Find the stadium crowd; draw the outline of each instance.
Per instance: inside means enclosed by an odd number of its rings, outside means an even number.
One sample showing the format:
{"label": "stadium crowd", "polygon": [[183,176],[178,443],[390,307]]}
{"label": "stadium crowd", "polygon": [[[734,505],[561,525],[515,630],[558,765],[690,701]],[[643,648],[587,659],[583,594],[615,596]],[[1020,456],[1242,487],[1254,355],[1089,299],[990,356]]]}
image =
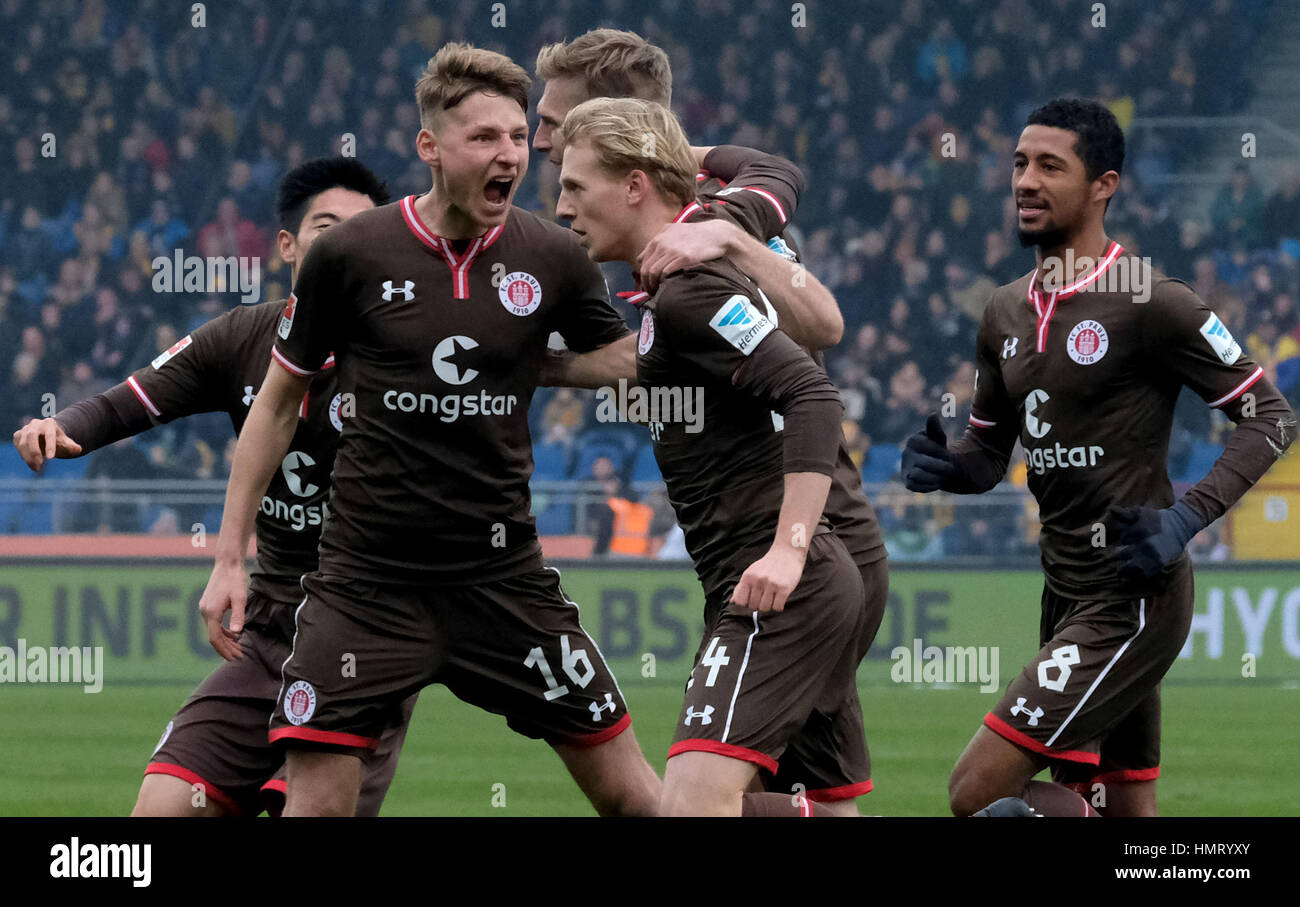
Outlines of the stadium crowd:
{"label": "stadium crowd", "polygon": [[[1026,272],[1031,253],[1018,247],[1009,181],[1011,152],[1027,111],[1053,95],[1076,94],[1104,99],[1127,130],[1136,116],[1233,114],[1249,100],[1243,64],[1268,23],[1264,2],[1232,2],[1111,4],[1111,21],[1103,29],[1067,0],[961,0],[806,4],[807,28],[793,24],[790,4],[766,0],[660,0],[647,4],[608,0],[512,0],[498,29],[488,3],[319,1],[286,22],[286,7],[245,0],[210,6],[200,28],[189,5],[105,0],[38,0],[0,0],[0,147],[7,156],[0,217],[0,421],[12,430],[56,401],[59,408],[114,384],[200,324],[239,301],[237,292],[159,292],[152,262],[176,254],[258,258],[263,301],[286,296],[289,268],[275,256],[274,190],[279,177],[297,162],[347,149],[388,181],[393,197],[425,191],[429,173],[412,152],[418,124],[410,86],[430,55],[446,40],[467,39],[510,55],[530,69],[540,46],[603,25],[633,29],[669,51],[674,73],[674,107],[697,144],[747,144],[789,157],[806,171],[809,187],[796,219],[804,259],[839,299],[847,331],[826,362],[846,404],[845,430],[869,482],[888,483],[896,469],[898,446],[950,392],[962,416],[971,394],[975,324],[991,289]],[[1161,178],[1197,164],[1200,148],[1155,132],[1132,129],[1123,182],[1106,220],[1110,236],[1195,286],[1296,407],[1300,402],[1300,169],[1267,192],[1248,160],[1237,166],[1203,219],[1172,204]],[[596,424],[590,394],[546,390],[533,408],[539,479],[586,479],[622,493],[656,476],[641,439]],[[223,478],[229,470],[229,424],[216,416],[176,424],[93,455],[86,474],[125,478]],[[1006,552],[1008,536],[991,513],[946,522],[935,506],[913,507],[888,487],[877,501],[894,553],[913,557]],[[1195,479],[1215,450],[1226,423],[1193,398],[1180,408],[1170,455],[1171,476]],[[543,532],[588,526],[607,544],[612,531],[606,514],[563,503],[548,509],[541,495]],[[536,156],[517,203],[552,212],[557,190],[555,169]],[[126,507],[107,528],[143,530],[139,516]],[[1033,544],[1028,512],[1014,544]]]}

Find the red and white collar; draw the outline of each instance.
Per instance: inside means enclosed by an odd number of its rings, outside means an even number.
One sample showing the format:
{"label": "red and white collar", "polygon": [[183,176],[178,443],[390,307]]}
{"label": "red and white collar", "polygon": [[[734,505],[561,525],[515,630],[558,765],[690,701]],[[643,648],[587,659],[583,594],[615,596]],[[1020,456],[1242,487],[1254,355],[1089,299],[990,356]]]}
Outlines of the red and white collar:
{"label": "red and white collar", "polygon": [[413,234],[425,245],[442,256],[452,270],[454,299],[468,299],[468,272],[477,256],[496,242],[504,230],[505,224],[498,225],[472,240],[464,253],[457,255],[450,239],[434,234],[420,218],[415,207],[416,195],[409,195],[401,200],[400,207],[404,221]]}

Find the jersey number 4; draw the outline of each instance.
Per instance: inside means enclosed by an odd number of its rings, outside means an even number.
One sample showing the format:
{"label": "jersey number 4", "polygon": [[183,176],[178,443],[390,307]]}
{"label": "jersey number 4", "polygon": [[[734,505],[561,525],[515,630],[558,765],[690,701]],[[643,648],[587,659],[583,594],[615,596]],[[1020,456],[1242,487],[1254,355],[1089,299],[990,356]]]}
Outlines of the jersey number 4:
{"label": "jersey number 4", "polygon": [[[585,688],[596,675],[588,655],[584,649],[571,650],[568,634],[561,637],[561,666],[568,678],[580,688]],[[568,686],[557,682],[551,667],[540,646],[531,649],[523,663],[528,668],[536,667],[541,673],[548,687],[543,696],[548,701],[552,701],[565,695],[569,692]]]}

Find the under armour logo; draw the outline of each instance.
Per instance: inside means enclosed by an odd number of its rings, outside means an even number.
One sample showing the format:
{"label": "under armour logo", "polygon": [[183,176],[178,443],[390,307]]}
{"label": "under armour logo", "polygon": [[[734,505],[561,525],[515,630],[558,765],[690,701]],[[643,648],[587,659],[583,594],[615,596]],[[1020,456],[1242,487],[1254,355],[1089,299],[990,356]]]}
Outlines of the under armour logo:
{"label": "under armour logo", "polygon": [[697,718],[701,719],[701,726],[712,724],[712,720],[711,716],[715,709],[710,705],[706,705],[702,711],[696,712],[688,706],[684,725],[690,726],[693,719]]}
{"label": "under armour logo", "polygon": [[1002,354],[1002,359],[1006,360],[1015,356],[1019,337],[1005,338]]}
{"label": "under armour logo", "polygon": [[413,299],[413,281],[409,280],[404,280],[404,286],[400,288],[394,288],[392,280],[387,280],[383,282],[384,291],[382,297],[384,301],[391,301],[394,293],[401,293],[404,301],[409,301]]}
{"label": "under armour logo", "polygon": [[588,703],[588,707],[593,716],[592,720],[598,723],[601,719],[603,710],[608,709],[612,716],[617,707],[612,698],[612,694],[607,692],[605,695],[605,702],[599,704],[595,702]]}
{"label": "under armour logo", "polygon": [[251,406],[255,398],[255,394],[252,386],[244,386],[244,395],[242,399],[242,402],[246,407]]}
{"label": "under armour logo", "polygon": [[1018,697],[1016,705],[1010,709],[1010,714],[1014,717],[1023,713],[1029,716],[1027,722],[1028,726],[1035,727],[1038,725],[1038,719],[1042,717],[1044,713],[1041,707],[1036,707],[1031,710],[1026,706],[1026,697]]}

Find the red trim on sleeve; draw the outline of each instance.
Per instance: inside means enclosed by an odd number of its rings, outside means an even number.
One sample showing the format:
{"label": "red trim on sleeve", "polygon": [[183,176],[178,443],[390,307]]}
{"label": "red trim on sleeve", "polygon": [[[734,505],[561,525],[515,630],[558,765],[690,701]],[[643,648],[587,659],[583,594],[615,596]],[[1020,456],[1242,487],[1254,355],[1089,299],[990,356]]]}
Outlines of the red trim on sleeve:
{"label": "red trim on sleeve", "polygon": [[786,214],[782,205],[774,194],[766,190],[757,187],[748,186],[740,188],[746,191],[754,192],[767,199],[774,207],[783,225],[787,222]]}
{"label": "red trim on sleeve", "polygon": [[152,762],[145,767],[144,775],[157,774],[166,775],[178,778],[192,785],[198,785],[203,788],[205,796],[224,808],[231,815],[237,817],[242,815],[243,811],[236,801],[219,788],[206,781],[203,777],[192,771],[181,766],[170,763]]}
{"label": "red trim on sleeve", "polygon": [[969,422],[973,425],[980,428],[992,428],[996,426],[997,422],[983,420],[979,419],[972,414],[969,417]]}
{"label": "red trim on sleeve", "polygon": [[1263,376],[1264,372],[1262,367],[1257,367],[1256,371],[1242,383],[1223,397],[1209,404],[1210,408],[1217,408],[1231,401],[1242,394],[1247,390]]}
{"label": "red trim on sleeve", "polygon": [[774,774],[778,771],[778,762],[769,756],[754,750],[730,744],[704,739],[690,739],[676,742],[670,747],[668,759],[685,752],[696,751],[713,753],[742,761],[753,763]]}
{"label": "red trim on sleeve", "polygon": [[128,376],[126,382],[137,398],[150,414],[156,417],[161,417],[161,412],[139,384],[134,375]]}
{"label": "red trim on sleeve", "polygon": [[298,740],[351,748],[362,748],[372,751],[376,749],[379,743],[379,738],[370,738],[354,734],[317,730],[300,727],[287,727],[270,730],[268,737],[270,742],[274,743],[283,739]]}
{"label": "red trim on sleeve", "polygon": [[808,790],[805,795],[814,802],[835,802],[855,799],[873,790],[873,782],[869,779],[855,784],[816,790]]}
{"label": "red trim on sleeve", "polygon": [[307,377],[317,374],[318,370],[304,370],[292,362],[274,346],[272,348],[272,355],[274,360],[291,373],[300,377]]}
{"label": "red trim on sleeve", "polygon": [[1089,783],[1113,783],[1150,781],[1158,778],[1160,774],[1160,766],[1143,769],[1130,769],[1107,772],[1095,775],[1091,778]]}
{"label": "red trim on sleeve", "polygon": [[1009,725],[1004,721],[991,713],[987,713],[984,719],[984,724],[1000,736],[1012,743],[1040,754],[1056,759],[1094,765],[1098,765],[1100,761],[1100,754],[1054,748],[1050,748]]}

